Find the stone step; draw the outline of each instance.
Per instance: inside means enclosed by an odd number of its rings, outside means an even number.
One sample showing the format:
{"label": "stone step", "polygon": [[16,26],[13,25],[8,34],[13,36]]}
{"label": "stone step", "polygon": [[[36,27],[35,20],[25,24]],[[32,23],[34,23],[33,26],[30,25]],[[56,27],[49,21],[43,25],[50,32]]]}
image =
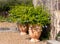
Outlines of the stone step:
{"label": "stone step", "polygon": [[47,44],[60,44],[60,42],[55,40],[49,40],[48,39]]}
{"label": "stone step", "polygon": [[4,22],[0,22],[0,32],[7,32],[11,31],[16,32],[18,31],[17,26],[17,24],[16,23]]}
{"label": "stone step", "polygon": [[59,41],[60,43],[60,35],[58,38],[57,36],[57,41]]}
{"label": "stone step", "polygon": [[0,28],[0,32],[17,32],[19,30],[16,28]]}

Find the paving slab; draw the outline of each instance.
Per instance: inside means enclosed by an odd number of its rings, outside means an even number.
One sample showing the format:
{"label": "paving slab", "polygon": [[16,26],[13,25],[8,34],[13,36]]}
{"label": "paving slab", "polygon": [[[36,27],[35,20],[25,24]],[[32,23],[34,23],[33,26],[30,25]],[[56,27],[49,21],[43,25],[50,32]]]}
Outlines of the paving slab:
{"label": "paving slab", "polygon": [[60,42],[55,40],[49,40],[48,39],[47,44],[60,44]]}
{"label": "paving slab", "polygon": [[11,32],[9,31],[16,32],[18,31],[17,24],[16,23],[4,22],[0,22],[0,32],[9,32],[7,31]]}
{"label": "paving slab", "polygon": [[46,44],[46,42],[44,41],[35,42],[31,42],[30,39],[29,35],[20,35],[20,33],[17,29],[16,31],[17,26],[16,23],[3,22],[0,22],[0,44]]}
{"label": "paving slab", "polygon": [[31,42],[28,35],[20,35],[20,33],[18,32],[0,32],[0,44],[46,44],[46,42],[44,41],[35,42]]}

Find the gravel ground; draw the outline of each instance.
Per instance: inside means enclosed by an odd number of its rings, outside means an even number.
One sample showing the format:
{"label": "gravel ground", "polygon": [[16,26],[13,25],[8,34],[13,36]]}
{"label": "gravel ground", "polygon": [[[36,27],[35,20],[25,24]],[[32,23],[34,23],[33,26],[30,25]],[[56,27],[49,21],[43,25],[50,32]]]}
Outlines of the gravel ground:
{"label": "gravel ground", "polygon": [[[15,23],[8,23],[8,22],[0,22],[0,44],[46,44],[46,42],[45,41],[40,41],[35,43],[30,41],[30,39],[28,39],[29,37],[28,35],[24,35],[24,36],[20,35],[20,33],[17,30],[15,30],[16,24]],[[9,28],[10,30],[5,29],[5,28]],[[5,30],[2,30],[3,27]],[[12,28],[13,27],[13,28]],[[11,29],[10,28],[11,28]]]}
{"label": "gravel ground", "polygon": [[0,44],[46,44],[46,42],[44,41],[37,42],[35,43],[30,41],[30,39],[27,39],[30,37],[27,35],[20,35],[20,33],[18,32],[0,32]]}

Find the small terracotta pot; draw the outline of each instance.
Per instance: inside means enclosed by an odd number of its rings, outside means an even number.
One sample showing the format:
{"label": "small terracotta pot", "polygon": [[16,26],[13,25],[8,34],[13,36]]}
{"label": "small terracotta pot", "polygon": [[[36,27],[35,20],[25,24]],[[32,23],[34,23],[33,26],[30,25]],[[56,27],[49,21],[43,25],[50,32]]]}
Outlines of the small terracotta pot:
{"label": "small terracotta pot", "polygon": [[38,42],[39,40],[40,34],[41,36],[41,31],[42,27],[39,25],[30,25],[29,28],[29,34],[32,42]]}
{"label": "small terracotta pot", "polygon": [[21,35],[26,35],[27,34],[26,31],[27,33],[27,28],[25,24],[18,24],[18,28],[20,32]]}

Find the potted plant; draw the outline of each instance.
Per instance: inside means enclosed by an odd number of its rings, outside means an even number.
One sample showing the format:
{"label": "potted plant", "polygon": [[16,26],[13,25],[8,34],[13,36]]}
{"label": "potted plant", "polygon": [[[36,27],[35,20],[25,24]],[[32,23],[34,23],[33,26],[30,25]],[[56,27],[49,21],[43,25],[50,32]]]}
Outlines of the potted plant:
{"label": "potted plant", "polygon": [[42,26],[49,24],[50,24],[50,20],[49,19],[50,15],[48,11],[43,9],[41,6],[40,7],[36,7],[36,8],[33,7],[29,8],[28,14],[29,16],[28,20],[29,18],[29,25],[30,23],[29,28],[29,34],[32,42],[36,42],[39,41],[39,38],[41,34],[42,30]]}
{"label": "potted plant", "polygon": [[17,26],[21,34],[22,35],[26,35],[27,33],[27,20],[28,16],[27,11],[28,7],[24,6],[19,6],[19,5],[14,7],[8,12],[10,13],[9,18],[11,22],[11,20],[17,23]]}
{"label": "potted plant", "polygon": [[38,25],[34,24],[36,25],[30,25],[29,28],[29,34],[32,42],[35,42],[39,41],[39,38],[41,34],[42,28],[41,26],[37,24]]}
{"label": "potted plant", "polygon": [[50,22],[49,18],[50,16],[50,15],[47,11],[42,8],[42,6],[34,8],[32,5],[32,7],[24,6],[16,6],[11,10],[10,11],[10,16],[14,19],[16,20],[18,25],[17,25],[21,33],[24,33],[21,35],[25,35],[27,31],[28,28],[29,30],[29,34],[32,42],[33,41],[36,42],[34,41],[39,41],[39,38],[41,34],[42,26],[45,25],[49,24]]}

